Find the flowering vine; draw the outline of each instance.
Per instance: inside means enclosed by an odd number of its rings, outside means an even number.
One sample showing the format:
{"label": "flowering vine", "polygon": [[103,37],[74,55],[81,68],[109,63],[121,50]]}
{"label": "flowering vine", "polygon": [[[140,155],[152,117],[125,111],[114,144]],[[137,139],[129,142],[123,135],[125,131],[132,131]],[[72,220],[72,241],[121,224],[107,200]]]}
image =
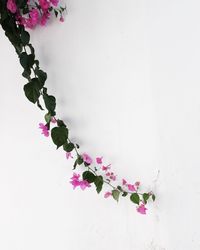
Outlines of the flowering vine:
{"label": "flowering vine", "polygon": [[45,83],[47,79],[47,74],[40,67],[40,62],[36,59],[34,48],[30,42],[30,36],[26,28],[32,29],[39,25],[44,26],[53,13],[62,22],[64,21],[63,14],[66,8],[58,6],[60,0],[0,0],[0,23],[7,37],[14,47],[19,59],[19,61],[23,69],[22,76],[28,81],[24,86],[24,91],[25,95],[29,101],[35,104],[42,110],[46,109],[47,111],[44,117],[46,123],[40,123],[39,128],[45,137],[50,137],[57,148],[62,147],[65,153],[66,159],[73,160],[73,170],[79,168],[82,172],[81,176],[79,173],[73,172],[70,182],[74,189],[80,188],[82,191],[94,185],[98,194],[102,191],[104,184],[108,185],[109,190],[103,193],[105,198],[113,197],[117,202],[122,197],[129,197],[130,201],[136,204],[136,210],[141,214],[146,214],[147,209],[146,205],[150,200],[155,201],[155,196],[152,191],[146,192],[140,192],[141,186],[140,182],[129,183],[127,180],[123,179],[119,181],[116,174],[112,171],[111,164],[105,164],[102,156],[98,156],[94,159],[86,153],[79,153],[79,145],[70,140],[68,127],[64,122],[56,117],[56,99],[53,95],[49,95]]}

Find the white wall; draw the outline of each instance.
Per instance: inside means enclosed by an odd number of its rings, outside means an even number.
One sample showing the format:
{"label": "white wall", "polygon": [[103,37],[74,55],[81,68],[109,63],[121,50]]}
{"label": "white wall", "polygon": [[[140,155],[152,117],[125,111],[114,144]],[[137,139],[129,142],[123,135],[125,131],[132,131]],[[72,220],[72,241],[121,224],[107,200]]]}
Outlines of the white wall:
{"label": "white wall", "polygon": [[[67,0],[68,12],[64,25],[54,22],[45,29],[38,29],[32,33],[32,40],[42,66],[48,73],[48,88],[58,97],[58,113],[70,126],[72,138],[81,145],[82,149],[94,156],[101,155],[112,164],[119,177],[127,177],[130,181],[140,180],[145,188],[153,188],[157,195],[157,203],[149,205],[148,216],[141,216],[135,212],[135,207],[127,200],[123,200],[118,204],[112,200],[106,200],[93,189],[83,192],[79,190],[73,191],[69,183],[71,172],[71,165],[66,160],[62,151],[56,151],[50,140],[42,137],[37,127],[43,119],[43,113],[25,99],[22,88],[25,82],[20,75],[22,70],[13,49],[1,31],[0,38],[0,53],[1,83],[0,102],[1,112],[0,135],[1,140],[0,187],[0,250],[108,250],[200,250],[199,228],[200,190],[199,180],[200,148],[200,29],[199,1],[173,0],[166,1],[146,0]],[[160,169],[160,176],[154,182]]]}

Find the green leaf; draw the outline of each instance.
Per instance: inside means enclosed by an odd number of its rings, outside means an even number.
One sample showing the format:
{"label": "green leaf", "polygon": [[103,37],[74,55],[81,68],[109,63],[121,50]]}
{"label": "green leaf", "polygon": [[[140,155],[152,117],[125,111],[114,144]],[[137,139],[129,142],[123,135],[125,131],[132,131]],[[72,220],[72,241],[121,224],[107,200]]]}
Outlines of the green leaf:
{"label": "green leaf", "polygon": [[42,106],[39,101],[39,98],[37,101],[37,106],[42,110],[44,110]]}
{"label": "green leaf", "polygon": [[103,185],[103,177],[101,176],[96,176],[94,183],[95,184],[97,193],[100,193],[102,189]]}
{"label": "green leaf", "polygon": [[58,119],[57,121],[57,125],[60,127],[66,127],[65,123],[61,120]]}
{"label": "green leaf", "polygon": [[45,113],[45,121],[48,123],[50,123],[51,119],[51,114],[47,113],[46,115]]}
{"label": "green leaf", "polygon": [[34,62],[34,58],[35,58],[34,54],[32,54],[28,55],[26,52],[22,52],[20,55],[20,63],[25,70],[27,70],[31,68],[33,66]]}
{"label": "green leaf", "polygon": [[73,143],[66,143],[63,145],[63,149],[67,152],[71,152],[74,148],[75,147]]}
{"label": "green leaf", "polygon": [[137,193],[133,193],[132,195],[131,193],[130,199],[132,202],[139,205],[140,199],[138,194]]}
{"label": "green leaf", "polygon": [[77,163],[78,165],[77,161],[76,159],[73,165],[73,170],[76,169]]}
{"label": "green leaf", "polygon": [[30,80],[31,76],[30,78],[31,72],[31,70],[29,69],[25,70],[24,70],[22,74],[23,77],[29,80]]}
{"label": "green leaf", "polygon": [[152,200],[155,201],[156,197],[153,193],[152,196]]}
{"label": "green leaf", "polygon": [[117,186],[117,188],[119,191],[123,191],[122,187],[121,186]]}
{"label": "green leaf", "polygon": [[129,194],[127,192],[123,192],[122,196],[125,197]]}
{"label": "green leaf", "polygon": [[55,115],[56,101],[55,97],[50,95],[44,94],[43,96],[44,102],[46,107],[49,112],[53,116]]}
{"label": "green leaf", "polygon": [[83,163],[83,158],[79,155],[77,159],[77,164],[80,165]]}
{"label": "green leaf", "polygon": [[22,43],[24,46],[28,44],[30,40],[30,36],[28,32],[23,29],[21,33],[21,39]]}
{"label": "green leaf", "polygon": [[89,171],[85,171],[85,173],[84,171],[82,175],[83,179],[83,180],[87,180],[89,183],[93,183],[95,181],[96,177],[93,173]]}
{"label": "green leaf", "polygon": [[26,52],[22,52],[20,56],[20,63],[25,70],[29,69],[28,58],[28,54]]}
{"label": "green leaf", "polygon": [[65,127],[54,127],[51,131],[51,136],[54,143],[57,147],[58,149],[61,146],[67,141],[68,137],[68,129]]}
{"label": "green leaf", "polygon": [[35,104],[38,100],[40,96],[40,92],[37,83],[36,85],[34,81],[32,81],[30,82],[25,85],[24,86],[24,90],[25,94],[29,101],[30,101]]}
{"label": "green leaf", "polygon": [[35,68],[37,69],[33,70],[35,71],[35,73],[38,77],[42,84],[43,83],[44,84],[47,79],[47,75],[46,72],[45,72],[40,69]]}
{"label": "green leaf", "polygon": [[144,203],[146,204],[150,196],[148,193],[144,193],[143,196]]}
{"label": "green leaf", "polygon": [[116,190],[112,190],[112,195],[114,199],[118,202],[119,200],[120,191],[115,189]]}

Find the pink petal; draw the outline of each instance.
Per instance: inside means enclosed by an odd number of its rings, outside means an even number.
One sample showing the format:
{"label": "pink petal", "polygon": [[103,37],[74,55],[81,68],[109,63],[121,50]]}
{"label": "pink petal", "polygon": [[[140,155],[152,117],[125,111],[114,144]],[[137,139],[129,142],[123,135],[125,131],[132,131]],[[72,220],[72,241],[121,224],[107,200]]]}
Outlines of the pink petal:
{"label": "pink petal", "polygon": [[111,192],[107,192],[104,194],[104,198],[107,198],[111,196],[113,194]]}
{"label": "pink petal", "polygon": [[137,212],[144,215],[146,214],[146,211],[147,209],[144,204],[142,204],[138,207],[137,208]]}
{"label": "pink petal", "polygon": [[102,158],[104,157],[97,157],[96,160],[97,164],[102,164]]}
{"label": "pink petal", "polygon": [[127,186],[129,191],[134,191],[132,192],[136,191],[135,186],[131,184],[128,184]]}

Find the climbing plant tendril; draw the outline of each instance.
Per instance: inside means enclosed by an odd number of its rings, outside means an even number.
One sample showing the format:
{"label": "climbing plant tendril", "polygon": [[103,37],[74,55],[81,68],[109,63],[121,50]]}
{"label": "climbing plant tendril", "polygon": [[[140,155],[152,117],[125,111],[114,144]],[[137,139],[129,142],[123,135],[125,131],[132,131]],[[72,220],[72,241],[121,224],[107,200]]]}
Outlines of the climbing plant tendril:
{"label": "climbing plant tendril", "polygon": [[141,214],[146,214],[147,209],[146,204],[149,202],[155,201],[155,197],[154,193],[150,191],[146,192],[141,192],[141,186],[140,182],[129,183],[127,180],[123,179],[119,181],[116,175],[112,172],[110,164],[106,165],[104,162],[103,157],[99,156],[93,159],[86,153],[81,153],[78,145],[70,140],[68,127],[63,120],[56,118],[56,98],[52,95],[49,94],[45,84],[47,79],[47,73],[41,69],[39,61],[36,57],[34,48],[30,41],[30,36],[27,29],[33,29],[38,25],[45,26],[51,16],[54,15],[62,22],[64,21],[63,14],[66,8],[64,7],[58,7],[59,0],[38,0],[34,1],[30,0],[0,0],[0,23],[7,37],[15,49],[19,59],[19,61],[23,69],[22,76],[28,81],[24,86],[24,91],[25,95],[29,101],[38,106],[42,111],[46,110],[44,118],[45,122],[39,124],[42,134],[46,137],[50,136],[57,149],[61,148],[64,150],[66,158],[73,161],[73,171],[77,168],[82,171],[82,176],[74,171],[70,182],[74,188],[80,188],[83,190],[92,186],[96,188],[97,193],[101,192],[104,185],[107,185],[108,191],[103,193],[105,198],[112,197],[117,201],[122,197],[128,197],[132,203],[136,204],[136,210]]}

